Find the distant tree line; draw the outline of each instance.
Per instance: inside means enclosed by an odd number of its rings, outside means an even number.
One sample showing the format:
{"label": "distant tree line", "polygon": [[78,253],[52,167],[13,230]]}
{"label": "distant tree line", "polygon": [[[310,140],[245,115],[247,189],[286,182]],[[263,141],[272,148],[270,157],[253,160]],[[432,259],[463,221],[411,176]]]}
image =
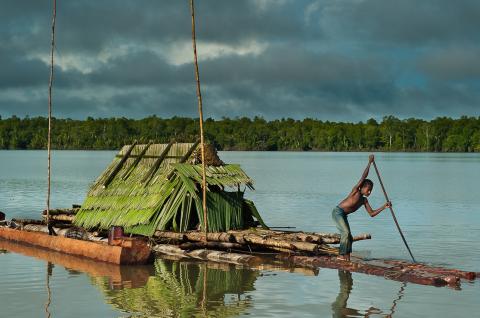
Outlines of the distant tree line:
{"label": "distant tree line", "polygon": [[[283,151],[287,150],[302,151],[314,150],[321,151],[406,151],[439,152],[480,152],[480,117],[463,117],[456,119],[441,117],[428,121],[413,118],[401,120],[389,115],[380,122],[370,118],[367,122],[347,123],[324,121],[308,118],[303,120],[283,119],[270,121],[257,117],[251,119],[246,117],[233,119],[225,118],[219,120],[207,119],[205,123],[206,138],[220,150],[254,150]],[[87,150],[118,149],[123,145],[133,141],[166,143],[173,139],[180,142],[193,141],[198,138],[198,119],[174,117],[167,120],[153,116],[138,120],[121,118],[87,118],[86,120],[54,119],[52,141],[54,149],[82,149]],[[47,140],[47,119],[43,117],[21,118],[15,116],[5,119],[0,118],[0,149],[45,149]]]}

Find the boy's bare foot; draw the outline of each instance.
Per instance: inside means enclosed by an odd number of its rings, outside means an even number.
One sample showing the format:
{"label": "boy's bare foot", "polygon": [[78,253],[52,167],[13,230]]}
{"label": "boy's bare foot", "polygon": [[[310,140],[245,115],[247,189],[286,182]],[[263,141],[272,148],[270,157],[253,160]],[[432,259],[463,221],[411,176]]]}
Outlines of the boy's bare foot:
{"label": "boy's bare foot", "polygon": [[341,255],[340,255],[335,258],[338,260],[343,261],[347,261],[346,257]]}

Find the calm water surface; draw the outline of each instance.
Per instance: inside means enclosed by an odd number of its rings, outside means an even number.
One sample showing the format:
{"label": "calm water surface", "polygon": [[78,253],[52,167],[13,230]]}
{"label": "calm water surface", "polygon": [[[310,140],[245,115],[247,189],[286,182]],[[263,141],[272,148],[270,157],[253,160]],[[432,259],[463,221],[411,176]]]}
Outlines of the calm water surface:
{"label": "calm water surface", "polygon": [[[40,317],[49,313],[54,317],[75,317],[87,315],[91,317],[236,317],[243,316],[266,317],[451,317],[476,316],[480,309],[480,284],[464,282],[461,290],[405,284],[367,275],[320,268],[319,272],[300,270],[294,273],[279,269],[251,269],[211,263],[185,262],[160,259],[150,266],[122,267],[95,263],[73,257],[0,241],[0,317]],[[480,179],[480,154],[406,154],[377,154],[378,165],[403,230],[415,256],[419,261],[480,272],[480,250],[477,245],[480,234],[480,191],[477,184]],[[253,200],[269,226],[294,226],[305,231],[336,231],[330,217],[331,209],[347,194],[360,176],[367,161],[367,153],[285,153],[230,152],[221,154],[223,161],[239,163],[256,182],[256,191],[246,195]],[[6,212],[8,218],[23,217],[38,218],[45,205],[46,187],[46,154],[38,151],[0,151],[0,210]],[[63,207],[82,202],[89,185],[111,160],[115,151],[60,151],[53,154],[53,181],[52,206]],[[363,209],[349,217],[353,233],[370,232],[374,239],[354,244],[354,252],[359,256],[409,259],[389,213],[382,213],[372,220]],[[375,208],[385,202],[373,174],[372,178],[376,185],[369,201]]]}

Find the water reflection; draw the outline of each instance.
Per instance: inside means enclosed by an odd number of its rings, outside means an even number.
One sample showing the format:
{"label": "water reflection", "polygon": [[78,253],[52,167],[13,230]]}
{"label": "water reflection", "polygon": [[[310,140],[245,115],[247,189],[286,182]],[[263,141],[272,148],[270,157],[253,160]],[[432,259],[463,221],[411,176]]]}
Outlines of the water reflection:
{"label": "water reflection", "polygon": [[[278,264],[262,265],[255,269],[239,267],[229,264],[189,261],[173,259],[157,259],[153,265],[143,266],[118,266],[77,257],[6,241],[0,240],[0,250],[18,253],[47,261],[46,268],[46,287],[44,309],[46,317],[50,317],[50,301],[55,295],[55,290],[50,291],[50,282],[55,265],[59,265],[66,268],[69,276],[88,274],[93,285],[100,289],[104,295],[104,301],[123,313],[137,317],[234,317],[255,312],[255,284],[258,279],[268,279],[265,273],[271,271],[293,272],[299,275],[318,275],[318,271],[314,271],[302,268],[285,268]],[[339,290],[334,302],[330,305],[332,317],[364,317],[377,316],[392,317],[395,313],[399,302],[404,294],[406,284],[402,284],[396,297],[392,295],[391,307],[387,305],[381,310],[375,307],[354,309],[349,302],[354,283],[351,272],[338,270],[338,282]],[[264,295],[260,292],[257,296],[261,299]],[[277,290],[280,294],[284,295],[284,290]],[[270,304],[275,307],[275,300]]]}
{"label": "water reflection", "polygon": [[51,298],[50,279],[53,273],[54,264],[50,262],[47,263],[46,280],[47,296],[47,300],[45,304],[45,309],[46,317],[49,318],[51,317],[51,313],[50,313],[49,309],[51,302]]}
{"label": "water reflection", "polygon": [[259,271],[243,268],[238,268],[232,265],[213,263],[202,263],[178,261],[163,259],[157,259],[154,264],[155,275],[149,278],[145,285],[139,288],[111,289],[109,285],[105,280],[100,278],[94,279],[94,283],[106,294],[106,301],[122,311],[142,317],[233,317],[245,312],[252,304],[252,299],[247,293],[254,290],[254,284],[259,276]]}
{"label": "water reflection", "polygon": [[403,282],[398,293],[398,294],[397,298],[393,301],[392,307],[390,309],[390,314],[386,316],[388,317],[393,317],[394,312],[395,313],[398,302],[403,298],[407,283]]}
{"label": "water reflection", "polygon": [[[379,308],[373,307],[368,308],[366,311],[361,311],[353,308],[349,308],[347,303],[351,292],[353,288],[353,280],[351,272],[342,270],[338,270],[338,274],[340,286],[338,295],[335,300],[332,304],[332,318],[359,317],[369,317],[373,315],[379,315],[383,313]],[[393,300],[392,305],[390,309],[390,313],[383,316],[385,317],[392,317],[395,312],[398,302],[403,298],[405,289],[407,284],[403,282],[397,295],[397,298]]]}
{"label": "water reflection", "polygon": [[349,297],[353,286],[353,281],[352,277],[351,272],[342,270],[338,270],[338,274],[339,278],[340,286],[338,295],[335,300],[332,304],[332,318],[340,318],[352,316],[361,316],[359,311],[355,309],[347,308],[347,302]]}

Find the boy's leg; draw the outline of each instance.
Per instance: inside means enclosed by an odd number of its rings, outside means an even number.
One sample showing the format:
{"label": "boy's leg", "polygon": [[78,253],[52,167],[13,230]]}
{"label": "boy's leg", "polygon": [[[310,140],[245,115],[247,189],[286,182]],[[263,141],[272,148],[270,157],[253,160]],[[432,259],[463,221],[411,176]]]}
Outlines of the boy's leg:
{"label": "boy's leg", "polygon": [[352,238],[348,221],[346,216],[344,212],[340,210],[340,211],[334,209],[332,216],[336,224],[336,226],[339,231],[341,236],[340,240],[340,244],[339,253],[343,259],[349,260],[352,249]]}

